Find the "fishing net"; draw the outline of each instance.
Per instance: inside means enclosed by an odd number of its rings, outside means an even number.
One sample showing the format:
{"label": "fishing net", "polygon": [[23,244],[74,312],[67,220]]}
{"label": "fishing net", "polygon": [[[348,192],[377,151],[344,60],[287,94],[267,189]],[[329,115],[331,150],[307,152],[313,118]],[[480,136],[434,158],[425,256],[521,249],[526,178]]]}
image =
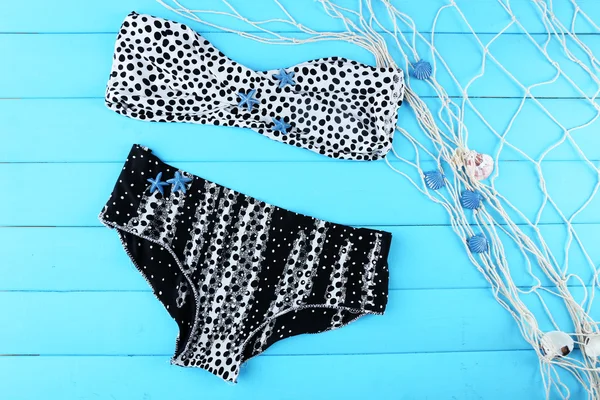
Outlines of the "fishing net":
{"label": "fishing net", "polygon": [[[250,10],[260,18],[246,17],[225,0],[221,0],[219,7],[203,10],[187,8],[175,0],[156,0],[164,6],[185,17],[217,29],[269,44],[292,45],[323,41],[346,41],[372,52],[378,66],[396,66],[406,71],[405,103],[409,105],[414,123],[401,118],[395,137],[394,147],[385,160],[390,168],[413,185],[415,189],[447,211],[452,228],[463,245],[455,251],[465,251],[473,265],[490,284],[495,298],[512,316],[520,332],[538,356],[546,397],[570,398],[574,388],[587,394],[588,398],[600,399],[600,376],[596,358],[600,353],[600,338],[597,324],[592,318],[599,273],[590,250],[595,240],[589,221],[594,222],[598,204],[597,193],[600,185],[596,146],[586,146],[600,112],[596,98],[599,92],[598,61],[593,54],[593,37],[600,29],[576,1],[533,0],[529,1],[492,0],[478,3],[488,14],[466,15],[476,7],[449,0],[432,11],[430,28],[419,27],[403,10],[401,1],[376,0],[337,1],[317,0],[322,14],[339,22],[341,29],[324,32],[296,20],[282,1],[274,0],[267,16],[257,6]],[[438,26],[450,22],[459,35],[440,34]],[[481,99],[490,93],[501,99]],[[568,100],[553,99],[557,93]],[[493,163],[493,173],[485,179]]]}

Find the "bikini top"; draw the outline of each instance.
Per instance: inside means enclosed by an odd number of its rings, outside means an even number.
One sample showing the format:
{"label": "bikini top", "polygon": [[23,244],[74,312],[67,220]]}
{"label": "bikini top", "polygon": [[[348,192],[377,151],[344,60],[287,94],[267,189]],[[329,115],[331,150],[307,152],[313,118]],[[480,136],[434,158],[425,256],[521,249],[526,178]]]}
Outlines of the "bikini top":
{"label": "bikini top", "polygon": [[404,95],[403,71],[395,68],[380,68],[337,57],[319,59],[272,71],[254,71],[228,58],[186,25],[147,15],[131,13],[122,24],[116,43],[112,67],[105,98],[107,106],[118,113],[141,120],[165,122],[181,122],[246,127],[277,141],[308,149],[333,158],[360,160],[374,160],[384,157],[390,149],[397,118],[397,112]]}

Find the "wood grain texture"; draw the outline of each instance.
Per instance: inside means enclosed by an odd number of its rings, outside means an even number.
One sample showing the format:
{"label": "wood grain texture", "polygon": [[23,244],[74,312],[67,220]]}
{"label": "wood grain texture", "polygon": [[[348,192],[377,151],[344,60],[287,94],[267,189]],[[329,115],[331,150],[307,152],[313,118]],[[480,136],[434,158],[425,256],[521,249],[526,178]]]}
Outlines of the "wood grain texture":
{"label": "wood grain texture", "polygon": [[[0,305],[4,311],[0,317],[0,322],[4,328],[0,332],[0,354],[76,355],[169,355],[173,353],[177,331],[176,324],[150,292],[126,292],[106,291],[101,293],[95,292],[10,292],[0,293]],[[421,353],[438,352],[527,350],[531,348],[513,327],[514,322],[508,313],[496,305],[489,288],[481,289],[404,289],[391,291],[387,310],[383,316],[366,316],[341,329],[317,335],[301,335],[278,342],[269,349],[268,355]],[[561,300],[548,297],[548,304],[553,307],[553,317],[558,325],[566,325],[569,316]],[[523,296],[524,301],[537,316],[545,314],[535,295]],[[544,330],[553,329],[549,319],[539,318],[540,328]],[[578,288],[572,288],[575,298],[583,298],[583,291]],[[591,309],[592,315],[600,316],[598,306]],[[44,327],[42,336],[38,330],[40,326]]]}
{"label": "wood grain texture", "polygon": [[[4,311],[0,319],[3,328],[0,334],[0,354],[83,355],[91,354],[110,355],[169,355],[173,353],[177,331],[176,324],[150,292],[106,292],[102,293],[0,293],[0,305]],[[391,293],[385,316],[366,316],[341,329],[317,335],[302,335],[279,342],[270,348],[269,354],[355,354],[433,352],[526,349],[527,345],[516,330],[511,329],[514,323],[508,314],[495,305],[488,288],[467,290],[399,290]],[[17,324],[9,324],[21,315],[27,315]],[[45,326],[44,333],[41,337],[35,327]],[[58,316],[54,310],[62,310]]]}
{"label": "wood grain texture", "polygon": [[[412,400],[417,399],[451,400],[456,399],[477,400],[531,399],[535,389],[541,387],[539,375],[532,366],[538,363],[533,351],[510,351],[506,352],[445,353],[391,355],[333,356],[296,356],[256,357],[242,370],[239,384],[233,386],[224,384],[205,371],[171,366],[165,356],[151,357],[10,357],[0,358],[0,370],[5,378],[0,381],[0,391],[9,398],[20,399],[56,398],[113,400],[130,399],[140,400],[184,398],[196,395],[211,399],[312,399],[323,400],[335,398],[359,400],[371,398]],[[572,391],[573,399],[582,394],[576,389]],[[572,383],[572,378],[565,376],[566,383]],[[31,384],[31,376],[36,377],[35,384]]]}
{"label": "wood grain texture", "polygon": [[[103,97],[111,65],[116,35],[112,33],[91,33],[83,34],[21,35],[0,35],[0,50],[14,55],[10,63],[0,64],[0,98],[95,97]],[[570,97],[593,96],[595,89],[594,81],[576,64],[568,60],[558,42],[552,40],[548,45],[548,50],[574,82],[570,84],[562,75],[555,79],[557,72],[539,49],[548,39],[543,35],[532,36],[531,40],[521,35],[503,35],[497,38],[492,34],[480,34],[480,40],[485,46],[490,42],[489,53],[510,71],[514,79],[509,78],[489,57],[484,74],[469,86],[468,92],[471,97],[524,97],[523,87],[549,82],[535,87],[530,92],[536,96],[555,97]],[[247,39],[232,33],[212,32],[202,32],[203,36],[210,41],[227,56],[251,68],[261,70],[271,70],[322,57],[339,56],[370,64],[374,63],[374,58],[366,49],[341,41],[322,41],[299,45],[270,45]],[[450,96],[459,96],[471,79],[481,71],[484,53],[480,43],[469,35],[451,33],[437,36],[434,44],[454,74],[453,79],[440,64],[436,78]],[[582,40],[593,51],[600,52],[600,38],[595,35],[582,36]],[[422,96],[435,96],[433,89],[425,82],[415,81],[414,88]],[[431,50],[420,41],[417,48],[425,55]],[[391,53],[395,55],[399,54],[393,43],[388,41]],[[408,66],[404,60],[399,66],[408,71]],[[528,58],[527,64],[519,61],[524,58]]]}
{"label": "wood grain texture", "polygon": [[[181,124],[144,123],[117,115],[104,107],[103,96],[117,30],[126,14],[133,10],[186,22],[232,58],[254,69],[273,69],[320,57],[337,55],[372,64],[375,59],[366,50],[343,42],[324,42],[293,46],[268,46],[186,20],[147,0],[110,0],[99,2],[33,0],[3,4],[0,16],[0,51],[8,57],[0,66],[0,296],[0,398],[9,400],[70,399],[167,400],[192,397],[211,399],[531,399],[543,396],[537,357],[521,337],[509,313],[495,302],[488,284],[469,261],[465,245],[452,232],[447,214],[382,162],[360,163],[334,160],[275,142],[245,129]],[[99,225],[97,218],[133,142],[149,146],[159,157],[181,168],[279,206],[327,220],[392,231],[390,299],[387,315],[364,317],[344,328],[323,334],[298,336],[278,343],[243,367],[239,385],[230,386],[206,372],[168,364],[177,328],[128,259],[114,232]],[[469,88],[473,106],[464,108],[469,147],[498,156],[496,188],[532,219],[542,204],[536,172],[525,156],[536,159],[568,130],[595,119],[596,111],[579,99],[599,89],[576,64],[567,62],[564,67],[574,84],[561,77],[532,91],[541,101],[525,100],[522,111],[510,125],[513,114],[521,106],[523,90],[487,58],[486,73]],[[599,121],[594,121],[545,156],[542,166],[548,190],[567,217],[578,209],[599,180],[581,161],[572,138],[594,165],[600,166]],[[442,11],[435,29],[435,45],[455,74],[457,82],[440,69],[437,77],[450,96],[460,96],[462,87],[480,70],[483,52],[455,10]],[[557,73],[517,25],[489,45],[489,51],[525,86],[549,80]],[[589,285],[594,276],[582,251],[575,245],[565,252],[567,233],[557,212],[548,206],[542,211],[540,229],[556,258]],[[485,45],[512,21],[496,0],[455,0]],[[600,202],[597,195],[573,225],[595,266],[600,264]],[[317,1],[279,0],[300,23],[320,31],[343,31],[343,23],[324,14]],[[429,38],[435,13],[447,0],[392,0],[397,7],[415,20],[417,28]],[[511,0],[510,5],[539,46],[548,39],[538,11],[530,0]],[[284,16],[274,2],[230,0],[246,17],[259,19]],[[516,246],[505,246],[515,283],[523,289],[534,282]],[[579,16],[572,27],[594,52],[600,50],[600,35]],[[399,124],[424,143],[411,110],[404,105],[399,112]],[[574,9],[568,0],[554,0],[553,7],[562,23],[570,27]],[[568,318],[560,300],[545,294],[559,324],[568,329]],[[435,113],[439,109],[432,90],[423,82],[412,83]],[[533,294],[522,298],[540,317],[541,329],[552,329]],[[579,0],[580,7],[596,21],[600,20],[600,1]],[[250,26],[214,14],[207,20],[251,33]],[[405,139],[397,137],[394,143],[401,155],[412,161],[416,156]],[[303,36],[288,25],[276,22],[266,26],[290,36]],[[511,126],[504,139],[523,150],[526,156],[507,146],[497,155],[499,138]],[[566,61],[562,48],[553,40],[547,49],[560,62]],[[200,6],[213,10],[227,10],[221,0],[206,0]],[[567,375],[574,400],[583,396]],[[419,176],[404,164],[394,164],[415,179]],[[584,292],[570,281],[575,297],[583,300]],[[428,49],[420,44],[419,55],[429,58]],[[354,0],[340,0],[346,7],[356,7]],[[600,310],[593,306],[592,315],[600,318]],[[487,127],[474,110],[490,122]],[[523,225],[526,234],[536,233]]]}
{"label": "wood grain texture", "polygon": [[[57,4],[42,2],[29,3],[13,2],[5,4],[3,8],[2,32],[39,33],[60,33],[117,32],[124,15],[132,11],[160,16],[169,14],[169,18],[188,24],[196,29],[205,31],[214,29],[188,20],[166,10],[159,3],[140,0],[109,0],[92,4],[83,3],[77,0],[62,0]],[[508,14],[497,0],[454,0],[476,32],[496,33],[505,28],[510,21]],[[280,2],[299,23],[318,31],[338,32],[345,30],[342,22],[326,15],[318,2],[289,0],[280,0]],[[391,2],[397,9],[411,17],[420,32],[430,32],[436,12],[449,2],[442,0],[432,0],[416,2],[412,0],[392,0]],[[259,7],[247,2],[233,1],[231,3],[242,15],[251,20],[263,20],[277,18],[285,18],[285,13],[272,1],[262,1]],[[513,12],[521,17],[520,21],[530,33],[547,33],[539,18],[540,12],[527,0],[513,0],[509,3]],[[442,33],[471,33],[459,13],[450,8],[442,12],[437,23],[436,31]],[[244,31],[257,31],[244,23],[223,16],[214,14],[205,16],[206,21]],[[574,6],[569,2],[554,2],[554,11],[562,23],[569,27],[574,11]],[[600,5],[594,0],[579,0],[577,4],[596,22],[600,16]],[[203,10],[231,12],[220,0],[206,0],[201,3]],[[576,33],[595,33],[594,29],[581,18],[574,26]],[[295,30],[289,25],[276,22],[265,26],[273,30],[287,32]],[[349,8],[356,6],[354,0],[342,0],[337,3]],[[382,18],[381,22],[385,28],[390,29],[392,25],[389,20]],[[516,25],[508,29],[507,33],[518,33],[522,32]],[[190,8],[197,7],[196,3],[189,1],[181,4]],[[383,8],[374,0],[374,8],[376,12]],[[405,32],[410,32],[407,27],[401,27]]]}

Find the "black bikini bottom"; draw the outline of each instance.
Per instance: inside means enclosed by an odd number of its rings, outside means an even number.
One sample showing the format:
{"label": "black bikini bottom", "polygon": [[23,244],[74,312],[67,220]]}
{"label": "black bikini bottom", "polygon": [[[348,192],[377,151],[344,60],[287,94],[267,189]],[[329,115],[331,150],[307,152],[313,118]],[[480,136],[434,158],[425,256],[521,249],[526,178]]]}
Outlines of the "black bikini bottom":
{"label": "black bikini bottom", "polygon": [[303,333],[316,333],[338,328],[366,314],[382,314],[386,307],[388,291],[388,273],[387,260],[391,238],[391,233],[364,228],[355,228],[316,219],[277,207],[177,169],[159,160],[149,149],[136,145],[132,149],[111,195],[99,218],[107,226],[116,229],[130,258],[152,287],[153,292],[180,327],[172,364],[200,367],[228,381],[236,382],[242,363],[263,351],[278,340]]}

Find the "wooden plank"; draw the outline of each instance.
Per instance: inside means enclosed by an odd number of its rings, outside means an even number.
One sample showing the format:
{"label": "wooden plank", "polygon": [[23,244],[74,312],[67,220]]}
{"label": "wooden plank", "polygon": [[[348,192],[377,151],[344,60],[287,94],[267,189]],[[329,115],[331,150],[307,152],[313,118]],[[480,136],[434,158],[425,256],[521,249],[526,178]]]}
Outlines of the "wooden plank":
{"label": "wooden plank", "polygon": [[[334,161],[317,154],[270,140],[250,130],[208,125],[152,123],[139,121],[121,116],[107,109],[102,98],[88,99],[36,99],[0,101],[0,119],[3,124],[3,143],[0,149],[0,162],[121,162],[122,149],[134,143],[142,143],[165,154],[169,162],[182,161]],[[531,158],[539,159],[548,147],[562,138],[565,131],[530,99],[513,123],[512,128],[504,137],[507,142],[498,156],[500,160],[524,160],[524,156],[508,146],[513,144]],[[564,128],[571,129],[593,120],[596,111],[581,99],[541,99],[541,104]],[[474,106],[495,130],[498,135],[504,135],[511,119],[521,103],[520,99],[501,99],[479,98],[472,100]],[[501,141],[469,107],[465,112],[465,123],[469,128],[468,146],[481,152],[496,155]],[[594,133],[600,128],[600,120],[596,120],[587,127],[573,131],[571,136],[590,160],[600,160],[600,136]],[[433,152],[431,141],[422,134],[410,107],[406,104],[399,109],[398,124]],[[570,142],[566,142],[545,156],[547,160],[581,160],[580,156]],[[394,139],[395,148],[408,159],[415,160],[415,154],[407,140],[399,132]],[[434,112],[439,108],[438,100],[427,97],[426,102]],[[421,153],[421,157],[429,158],[426,154]]]}
{"label": "wooden plank", "polygon": [[[69,292],[65,293],[39,292],[0,292],[0,304],[4,310],[0,317],[0,354],[81,355],[169,355],[173,353],[177,332],[176,324],[153,294],[148,292]],[[530,345],[523,340],[510,314],[497,304],[489,289],[462,289],[424,290],[394,290],[390,292],[388,307],[384,316],[366,316],[343,328],[317,335],[301,335],[277,343],[270,348],[269,354],[358,354],[442,352],[530,349]],[[573,327],[562,300],[545,295],[545,300],[553,312],[554,321],[567,332],[573,332]],[[534,293],[520,297],[538,319],[540,330],[555,330]],[[590,316],[600,318],[600,305],[593,304]],[[582,298],[584,293],[581,288],[571,288],[576,299]],[[40,326],[44,327],[42,336],[39,331]]]}
{"label": "wooden plank", "polygon": [[[135,269],[122,247],[114,231],[101,227],[87,228],[0,228],[0,241],[3,245],[3,261],[0,265],[0,291],[100,291],[105,290],[122,291],[150,291],[147,283]],[[389,260],[391,289],[489,288],[489,285],[472,264],[450,226],[391,226],[382,228],[392,233],[393,237]],[[513,280],[517,286],[525,287],[534,283],[519,255],[519,249],[507,239],[504,244]],[[578,224],[574,228],[595,265],[600,264],[600,248],[594,245],[600,234],[600,224]],[[556,259],[562,261],[565,255],[563,249],[567,234],[565,227],[560,225],[545,225],[540,228]],[[580,249],[574,244],[569,252],[569,272],[577,274],[588,284],[592,283],[593,273]],[[547,286],[552,284],[545,276],[534,269],[537,275],[542,277],[541,284]],[[437,251],[426,251],[423,243],[434,243]],[[529,230],[525,233],[533,235]]]}
{"label": "wooden plank", "polygon": [[[42,1],[30,1],[26,6],[19,2],[10,3],[3,9],[5,17],[1,28],[1,32],[116,32],[124,16],[133,10],[187,23],[197,29],[206,30],[214,29],[186,19],[166,9],[156,2],[149,2],[141,0],[112,0],[99,3],[91,3],[74,0],[61,0],[51,5]],[[456,3],[476,32],[500,32],[510,21],[510,17],[497,0],[480,0],[475,2],[467,0],[456,0]],[[317,2],[299,2],[291,0],[279,1],[299,23],[319,31],[341,31],[345,28],[340,21],[326,15],[321,5]],[[409,0],[395,0],[391,2],[401,12],[411,17],[420,32],[429,32],[432,28],[435,15],[441,7],[450,4],[448,0],[432,0],[425,2],[416,2]],[[265,0],[260,1],[260,7],[238,0],[229,1],[243,16],[253,20],[262,20],[274,18],[286,18],[284,14],[273,1]],[[546,33],[538,9],[534,4],[526,0],[514,0],[509,3],[512,10],[528,31],[532,33]],[[470,33],[469,29],[455,9],[448,8],[441,12],[436,28],[436,32],[455,32]],[[553,6],[554,12],[564,25],[569,28],[574,9],[569,1],[554,1]],[[219,15],[204,15],[205,20],[235,29],[247,31],[255,30],[243,22]],[[594,20],[598,20],[600,9],[597,2],[590,0],[577,0],[578,5]],[[203,10],[230,11],[221,0],[207,0],[202,3]],[[581,21],[575,25],[576,33],[597,33],[594,29],[579,17]],[[374,7],[386,29],[391,27],[389,19],[382,15],[382,6],[374,1]],[[286,31],[295,30],[288,24],[272,23],[264,26],[277,31]],[[356,3],[350,0],[343,0],[335,2],[349,8],[356,9]],[[192,1],[181,3],[191,8],[197,7]],[[519,32],[518,27],[507,30],[511,33]],[[402,30],[409,31],[409,27],[403,26]]]}
{"label": "wooden plank", "polygon": [[[399,399],[474,400],[479,399],[494,400],[543,398],[544,394],[536,354],[531,351],[510,351],[504,352],[384,355],[370,356],[298,356],[258,357],[252,360],[243,368],[237,385],[228,385],[205,371],[171,366],[166,357],[0,357],[0,370],[4,379],[0,380],[0,390],[8,399],[35,400],[42,398],[119,400],[124,399],[139,399],[166,400],[189,397],[191,393],[201,393],[202,397],[216,400],[233,399],[338,399]],[[569,385],[572,398],[585,398],[581,388],[573,384],[573,378],[561,373],[561,378]]]}
{"label": "wooden plank", "polygon": [[[444,210],[426,198],[405,178],[395,173],[383,162],[348,162],[296,162],[282,163],[260,162],[189,162],[175,163],[176,167],[281,207],[331,221],[351,225],[403,225],[446,224],[450,222]],[[22,164],[0,164],[0,187],[10,188],[0,199],[0,209],[8,209],[12,212],[0,214],[0,226],[98,226],[97,216],[107,199],[122,167],[122,163]],[[559,161],[542,164],[547,190],[565,215],[570,216],[588,199],[597,181],[597,173],[582,162]],[[499,176],[495,182],[496,189],[529,218],[534,218],[543,202],[543,196],[539,188],[539,179],[532,164],[521,162],[500,162],[496,167]],[[576,217],[572,222],[600,223],[600,197],[595,196],[583,212]],[[563,221],[548,204],[540,216],[541,223],[558,223]],[[412,175],[413,179],[420,179],[417,173],[404,163],[395,163],[396,167]],[[434,169],[434,163],[422,163],[423,171]],[[126,158],[129,148],[122,148],[122,158]],[[515,215],[514,220],[518,223],[523,219]]]}
{"label": "wooden plank", "polygon": [[[0,35],[0,48],[5,53],[14,55],[10,63],[0,64],[0,98],[79,97],[103,97],[112,59],[115,35],[111,34]],[[274,69],[288,66],[308,60],[328,56],[341,56],[369,64],[374,64],[374,57],[365,49],[345,42],[329,41],[298,45],[270,45],[243,38],[234,34],[210,32],[203,35],[227,55],[253,69]],[[520,35],[503,35],[492,41],[496,35],[482,34],[479,39],[485,44],[491,43],[489,51],[522,85],[529,86],[551,81],[556,75],[556,70],[531,41]],[[435,45],[461,86],[466,86],[481,70],[484,52],[479,43],[470,35],[449,34],[436,37]],[[551,97],[581,97],[583,93],[591,97],[597,89],[597,85],[578,65],[567,59],[561,46],[553,40],[548,46],[548,52],[578,87],[579,91],[564,78],[559,76],[554,83],[546,83],[532,89],[533,95]],[[472,83],[468,91],[470,97],[523,97],[524,91],[497,66],[489,58],[483,76]],[[462,96],[462,91],[441,65],[435,77],[450,96]],[[422,97],[436,95],[427,82],[413,80],[414,88]],[[596,53],[600,52],[600,35],[587,35],[582,40]],[[433,60],[429,48],[419,43],[418,50],[422,58]],[[544,45],[546,38],[543,34],[533,37],[539,46]],[[398,52],[390,41],[390,50],[399,62]],[[406,62],[400,62],[400,68],[408,69]]]}
{"label": "wooden plank", "polygon": [[[402,194],[409,187],[383,163],[357,163],[353,162],[325,163],[177,163],[182,168],[193,171],[217,182],[229,184],[242,192],[298,212],[325,217],[329,220],[345,222],[351,221],[355,225],[366,224],[375,219],[382,224],[394,224],[393,214],[382,215],[378,218],[365,217],[368,207],[379,204],[372,210],[376,216],[386,205],[396,208],[401,203],[410,209],[416,207],[418,202],[429,218],[438,217],[437,222],[442,222],[442,211],[430,203]],[[0,208],[5,207],[13,212],[0,215],[0,225],[98,226],[97,216],[107,199],[123,165],[114,163],[91,164],[0,164],[0,185],[13,189],[0,199]],[[19,176],[49,176],[49,180],[37,179],[35,185],[20,181]],[[377,180],[386,178],[399,183],[388,187],[377,184]],[[44,197],[28,197],[27,192],[44,193]],[[319,210],[337,209],[338,211],[328,215]],[[344,207],[339,207],[343,198],[352,200],[343,202]],[[231,176],[232,180],[223,180],[224,176]],[[123,149],[124,159],[129,149]]]}
{"label": "wooden plank", "polygon": [[[0,304],[4,311],[0,317],[3,328],[0,332],[0,354],[31,354],[54,355],[58,354],[143,355],[170,355],[174,351],[177,327],[161,304],[149,292],[46,293],[0,292]],[[324,354],[463,351],[525,349],[529,346],[520,336],[510,316],[498,306],[488,290],[484,289],[467,290],[403,290],[391,292],[388,307],[384,316],[366,316],[343,328],[317,335],[301,335],[279,342],[269,350],[269,354]],[[44,326],[43,335],[37,329]]]}

